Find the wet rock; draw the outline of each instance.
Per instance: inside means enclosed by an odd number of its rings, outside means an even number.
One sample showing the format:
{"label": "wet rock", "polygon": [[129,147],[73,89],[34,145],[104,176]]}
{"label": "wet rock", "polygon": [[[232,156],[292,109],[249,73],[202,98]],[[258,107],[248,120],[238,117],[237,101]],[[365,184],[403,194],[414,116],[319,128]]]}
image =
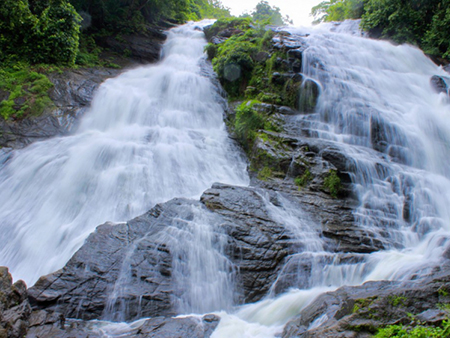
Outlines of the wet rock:
{"label": "wet rock", "polygon": [[29,338],[50,337],[59,338],[98,338],[105,337],[105,333],[110,334],[114,336],[119,335],[123,337],[168,338],[209,338],[218,324],[220,318],[214,315],[207,315],[202,317],[169,318],[159,317],[148,319],[144,321],[129,324],[118,324],[103,322],[91,322],[68,320],[62,328],[58,322],[47,322],[30,328],[26,337]]}
{"label": "wet rock", "polygon": [[[173,275],[173,251],[175,247],[171,240],[174,235],[168,235],[167,230],[182,227],[186,224],[179,219],[194,219],[193,208],[199,209],[214,220],[229,237],[225,252],[236,268],[238,289],[242,291],[240,302],[250,302],[258,300],[265,295],[275,279],[285,257],[295,251],[289,239],[290,234],[283,225],[275,222],[268,211],[267,201],[254,189],[221,185],[216,184],[202,195],[201,203],[182,199],[176,199],[156,207],[147,213],[125,224],[106,224],[99,226],[82,247],[71,259],[62,270],[43,277],[28,291],[33,308],[62,313],[65,317],[85,319],[111,318],[117,320],[131,320],[139,318],[159,315],[170,316],[178,312],[176,299],[184,293],[187,286],[178,284]],[[127,284],[126,292],[116,292],[122,288],[122,283]]]}
{"label": "wet rock", "polygon": [[126,54],[130,57],[142,63],[152,63],[158,61],[160,57],[160,53],[162,45],[166,38],[166,36],[162,30],[157,27],[152,27],[154,28],[147,27],[146,34],[132,34],[134,35],[122,34],[119,36],[115,36],[101,37],[96,40],[99,45],[121,54]]}
{"label": "wet rock", "polygon": [[430,80],[430,83],[432,87],[436,92],[448,94],[449,92],[450,86],[449,88],[450,81],[450,77],[447,77],[434,75]]}
{"label": "wet rock", "polygon": [[319,97],[321,90],[320,85],[316,81],[309,79],[305,79],[300,88],[299,107],[299,111],[306,113],[313,113],[317,105]]}
{"label": "wet rock", "polygon": [[[430,325],[439,324],[445,317],[438,304],[446,299],[442,288],[447,289],[450,285],[450,275],[448,275],[448,265],[434,276],[429,277],[413,282],[394,282],[384,281],[368,282],[360,286],[352,287],[343,287],[333,292],[326,293],[320,296],[305,308],[301,312],[297,317],[289,322],[284,329],[282,338],[299,337],[341,338],[348,337],[371,337],[378,329],[387,325],[399,324],[408,325],[420,324]],[[411,315],[416,318],[417,322],[412,321]]]}

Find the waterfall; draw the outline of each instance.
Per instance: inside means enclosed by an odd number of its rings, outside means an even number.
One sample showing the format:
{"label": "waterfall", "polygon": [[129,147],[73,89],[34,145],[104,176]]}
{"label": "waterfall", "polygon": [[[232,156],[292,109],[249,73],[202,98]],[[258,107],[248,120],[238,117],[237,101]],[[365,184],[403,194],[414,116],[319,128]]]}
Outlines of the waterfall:
{"label": "waterfall", "polygon": [[202,31],[196,28],[196,23],[170,30],[163,51],[164,58],[159,64],[137,68],[126,72],[116,78],[107,80],[99,89],[77,132],[70,136],[51,139],[33,144],[27,148],[0,155],[0,240],[2,244],[0,251],[0,265],[8,266],[15,279],[23,279],[30,285],[40,276],[62,267],[98,224],[108,221],[118,222],[128,220],[143,213],[156,204],[177,197],[196,198],[215,181],[247,186],[246,164],[229,140],[223,119],[223,108],[219,103],[217,91],[202,69],[205,40]]}
{"label": "waterfall", "polygon": [[[447,96],[433,92],[429,82],[432,76],[446,74],[415,47],[367,39],[359,33],[356,22],[347,22],[340,25],[327,24],[314,28],[291,29],[292,34],[308,45],[303,51],[303,72],[307,80],[320,83],[321,93],[315,111],[295,117],[295,125],[308,125],[308,137],[318,138],[342,152],[348,159],[347,168],[359,205],[354,213],[355,225],[383,244],[384,251],[362,254],[329,252],[321,234],[322,230],[303,209],[280,193],[272,192],[276,199],[260,194],[265,204],[266,217],[285,228],[290,245],[298,251],[287,258],[267,297],[258,302],[235,307],[237,271],[226,255],[227,238],[216,215],[202,207],[189,205],[180,207],[172,223],[152,244],[167,243],[173,258],[172,274],[175,286],[172,302],[178,313],[218,311],[221,320],[212,338],[272,338],[278,336],[286,323],[319,295],[345,285],[358,285],[370,280],[409,280],[414,275],[423,275],[439,264],[450,242],[450,107]],[[158,65],[131,70],[103,84],[75,135],[36,143],[24,149],[0,155],[0,238],[4,244],[0,252],[0,265],[10,266],[14,276],[32,282],[40,275],[62,266],[97,224],[106,221],[124,221],[145,211],[155,204],[176,197],[196,198],[215,181],[238,185],[247,185],[246,164],[229,141],[223,121],[223,111],[213,86],[202,70],[204,38],[192,23],[169,31],[163,52],[164,58]],[[121,300],[126,297],[130,265],[129,258],[139,245],[139,239],[130,245],[105,310],[105,319],[121,320]],[[106,334],[126,330],[128,324],[110,324],[104,329]],[[318,327],[324,319],[319,317],[310,327]]]}
{"label": "waterfall", "polygon": [[[430,85],[432,75],[446,75],[444,71],[431,62],[419,49],[407,45],[395,46],[388,42],[367,39],[356,29],[359,22],[349,21],[341,24],[324,24],[314,28],[289,29],[292,33],[308,45],[303,54],[303,72],[306,78],[319,82],[321,93],[315,113],[297,116],[296,124],[308,126],[310,136],[324,140],[350,158],[347,168],[360,204],[354,213],[356,225],[382,242],[386,250],[368,254],[348,254],[324,252],[319,245],[310,246],[289,258],[273,286],[271,295],[258,303],[245,305],[231,313],[221,313],[222,319],[212,338],[232,337],[263,338],[279,336],[285,323],[321,293],[345,285],[357,285],[370,280],[407,280],[427,273],[441,262],[443,253],[449,246],[450,230],[450,106],[446,95],[434,92]],[[301,224],[306,218],[300,216],[301,212],[284,201],[270,210],[301,238],[305,236]],[[291,286],[292,290],[281,294],[276,293],[278,285]],[[289,222],[297,218],[298,232]],[[310,328],[320,326],[321,317]],[[308,242],[317,243],[321,239],[317,238]]]}

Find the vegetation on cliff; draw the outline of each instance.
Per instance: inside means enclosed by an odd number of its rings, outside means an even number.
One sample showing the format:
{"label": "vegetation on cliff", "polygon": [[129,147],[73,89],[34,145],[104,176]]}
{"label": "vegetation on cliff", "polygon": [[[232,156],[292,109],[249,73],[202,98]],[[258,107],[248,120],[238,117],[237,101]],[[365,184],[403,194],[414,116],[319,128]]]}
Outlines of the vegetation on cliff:
{"label": "vegetation on cliff", "polygon": [[176,23],[181,23],[187,20],[198,20],[205,17],[225,17],[230,15],[228,9],[223,6],[219,0],[171,0],[167,1],[117,0],[5,0],[0,3],[0,114],[4,119],[12,118],[17,119],[32,115],[39,115],[51,102],[47,91],[53,86],[46,75],[60,67],[93,66],[118,67],[113,63],[100,57],[102,50],[96,41],[107,36],[113,36],[118,40],[122,34],[141,34],[145,36],[152,26],[166,20]]}
{"label": "vegetation on cliff", "polygon": [[316,22],[341,21],[347,19],[362,18],[361,27],[376,37],[387,38],[399,43],[409,43],[417,45],[427,53],[434,56],[450,59],[450,41],[448,37],[450,33],[450,0],[422,0],[410,2],[401,0],[327,0],[314,7],[311,12],[316,18]]}

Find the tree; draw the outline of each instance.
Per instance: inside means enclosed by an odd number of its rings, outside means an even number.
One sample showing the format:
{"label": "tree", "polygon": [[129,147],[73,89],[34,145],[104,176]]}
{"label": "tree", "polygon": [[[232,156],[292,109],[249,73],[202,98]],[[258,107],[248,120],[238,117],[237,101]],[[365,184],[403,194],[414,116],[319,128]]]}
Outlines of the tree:
{"label": "tree", "polygon": [[[35,0],[30,3],[26,0],[4,0],[0,5],[0,58],[4,59],[13,55],[34,63],[60,63],[73,64],[78,51],[79,23],[81,19],[71,4],[64,0],[51,0],[39,2]],[[30,8],[33,8],[34,14]]]}
{"label": "tree", "polygon": [[261,0],[256,6],[255,10],[252,14],[253,20],[262,22],[267,21],[274,25],[281,25],[292,24],[292,22],[288,16],[284,17],[282,15],[279,8],[270,6],[268,2],[264,0]]}
{"label": "tree", "polygon": [[313,7],[311,11],[311,15],[315,17],[313,24],[317,24],[321,22],[342,21],[348,19],[356,19],[361,18],[364,10],[364,5],[363,0],[330,0],[328,1],[323,1],[318,5]]}

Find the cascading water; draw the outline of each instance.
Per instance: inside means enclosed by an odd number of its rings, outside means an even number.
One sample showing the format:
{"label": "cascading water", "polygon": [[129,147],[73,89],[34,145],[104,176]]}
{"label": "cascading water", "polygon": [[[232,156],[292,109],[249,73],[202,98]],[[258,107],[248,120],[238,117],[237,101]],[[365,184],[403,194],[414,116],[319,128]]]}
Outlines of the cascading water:
{"label": "cascading water", "polygon": [[[382,242],[386,250],[370,254],[349,255],[323,252],[318,244],[290,257],[271,290],[276,290],[278,283],[304,288],[276,296],[273,292],[268,298],[258,303],[244,306],[232,315],[222,314],[222,321],[212,337],[275,337],[290,318],[293,303],[298,312],[320,293],[344,285],[356,285],[366,281],[386,279],[407,280],[416,275],[423,275],[439,264],[450,238],[450,128],[450,105],[445,94],[436,94],[429,85],[432,75],[446,75],[444,71],[435,65],[416,48],[409,46],[395,46],[390,43],[363,38],[357,28],[358,22],[346,22],[338,26],[328,24],[312,29],[293,29],[308,46],[303,53],[303,71],[305,78],[320,83],[321,93],[315,114],[299,115],[296,124],[308,126],[308,137],[322,138],[350,159],[348,168],[360,204],[355,213],[356,224]],[[272,207],[273,213],[285,223],[292,219],[291,214],[300,224],[299,210],[291,208],[287,202],[280,207]],[[309,328],[320,326],[320,319]],[[295,227],[288,226],[296,234]]]}
{"label": "cascading water", "polygon": [[3,155],[1,160],[0,193],[0,264],[9,267],[15,279],[23,279],[30,285],[40,276],[63,266],[95,226],[106,221],[125,221],[146,211],[155,204],[176,197],[196,198],[215,181],[247,186],[246,164],[229,140],[223,120],[223,109],[217,99],[217,94],[209,79],[202,75],[201,63],[205,41],[202,33],[193,24],[170,30],[163,51],[164,58],[160,64],[134,69],[104,83],[93,100],[92,107],[83,119],[78,130],[74,135],[36,143],[26,148]]}

